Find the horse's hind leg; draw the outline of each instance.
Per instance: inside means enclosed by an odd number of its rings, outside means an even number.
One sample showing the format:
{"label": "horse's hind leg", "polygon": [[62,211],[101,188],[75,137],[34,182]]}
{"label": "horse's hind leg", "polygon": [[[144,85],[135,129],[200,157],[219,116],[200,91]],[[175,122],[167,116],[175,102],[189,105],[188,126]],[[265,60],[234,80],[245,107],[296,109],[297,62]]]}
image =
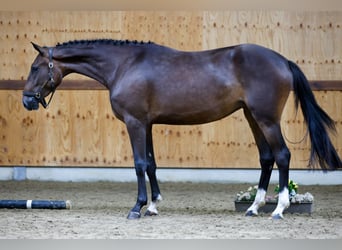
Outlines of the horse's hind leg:
{"label": "horse's hind leg", "polygon": [[157,178],[156,175],[156,166],[153,147],[152,132],[152,128],[147,130],[146,143],[146,153],[147,165],[147,174],[149,178],[151,189],[152,197],[151,202],[145,214],[145,216],[151,216],[156,215],[158,214],[157,207],[157,203],[162,200],[162,196],[161,196]]}
{"label": "horse's hind leg", "polygon": [[245,116],[248,121],[256,142],[259,152],[260,162],[262,170],[261,173],[257,193],[255,199],[252,205],[248,208],[246,212],[246,216],[254,216],[258,214],[258,210],[261,206],[265,205],[266,200],[265,200],[268,187],[271,175],[275,160],[271,149],[262,132],[257,123],[247,108],[245,108],[244,111]]}
{"label": "horse's hind leg", "polygon": [[283,136],[282,136],[279,122],[277,122],[270,120],[269,116],[264,117],[260,117],[254,114],[252,114],[264,135],[266,140],[270,146],[278,168],[279,172],[279,194],[277,208],[273,211],[272,216],[273,218],[278,219],[283,218],[283,211],[290,205],[289,200],[288,184],[289,174],[289,166],[291,154],[285,143]]}

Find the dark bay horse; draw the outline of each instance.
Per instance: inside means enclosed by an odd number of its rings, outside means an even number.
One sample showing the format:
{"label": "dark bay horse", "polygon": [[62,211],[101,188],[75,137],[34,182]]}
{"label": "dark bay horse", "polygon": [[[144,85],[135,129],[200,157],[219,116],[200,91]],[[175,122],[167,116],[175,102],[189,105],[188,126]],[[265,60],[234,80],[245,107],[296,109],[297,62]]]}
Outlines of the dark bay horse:
{"label": "dark bay horse", "polygon": [[[151,185],[152,201],[144,215],[157,215],[157,203],[161,198],[156,176],[156,166],[152,138],[152,124],[190,125],[206,123],[218,120],[227,116],[239,109],[242,109],[253,133],[260,154],[261,174],[256,199],[251,207],[247,210],[246,215],[250,216],[257,215],[258,208],[265,204],[265,197],[274,163],[278,166],[280,192],[277,206],[272,214],[272,218],[282,218],[284,209],[289,206],[289,197],[288,188],[290,153],[281,133],[280,122],[282,112],[292,87],[295,95],[296,108],[300,104],[308,129],[311,141],[311,152],[310,165],[318,162],[323,169],[328,170],[342,167],[341,161],[328,136],[328,129],[334,129],[334,121],[319,107],[304,75],[297,65],[272,50],[256,45],[248,44],[197,52],[183,52],[149,42],[109,40],[81,40],[59,44],[54,47],[42,47],[32,44],[39,53],[31,67],[30,73],[23,92],[23,104],[27,110],[37,110],[40,104],[44,107],[48,106],[55,91],[65,76],[71,73],[78,73],[94,79],[109,89],[111,106],[116,117],[126,124],[133,152],[138,188],[137,202],[129,213],[128,218],[133,219],[140,217],[142,207],[147,204],[147,196],[145,173],[147,173]],[[44,99],[51,94],[48,104]]]}

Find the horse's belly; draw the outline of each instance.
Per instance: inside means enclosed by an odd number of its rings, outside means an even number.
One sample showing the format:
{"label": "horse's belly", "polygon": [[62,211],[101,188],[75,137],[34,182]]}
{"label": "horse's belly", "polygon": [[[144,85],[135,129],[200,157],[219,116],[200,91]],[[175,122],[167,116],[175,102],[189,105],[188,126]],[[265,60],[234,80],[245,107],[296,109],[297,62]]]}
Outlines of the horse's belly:
{"label": "horse's belly", "polygon": [[223,118],[229,115],[242,107],[242,104],[238,102],[232,103],[225,103],[225,105],[219,105],[214,107],[212,106],[203,107],[202,105],[192,107],[192,109],[189,107],[184,107],[184,109],[176,109],[172,111],[168,109],[160,112],[158,116],[154,119],[154,123],[176,125],[187,125],[200,124],[212,122]]}

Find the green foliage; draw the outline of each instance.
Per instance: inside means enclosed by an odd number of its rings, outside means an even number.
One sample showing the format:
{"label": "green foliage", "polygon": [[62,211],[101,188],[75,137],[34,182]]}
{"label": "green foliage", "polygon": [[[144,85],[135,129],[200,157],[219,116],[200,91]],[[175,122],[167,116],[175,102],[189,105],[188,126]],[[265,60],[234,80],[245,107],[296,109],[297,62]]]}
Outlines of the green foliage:
{"label": "green foliage", "polygon": [[[289,180],[288,185],[289,194],[292,195],[297,193],[298,189],[298,184],[293,181],[294,180]],[[276,186],[274,191],[277,193],[279,193],[280,189],[279,191],[279,185]]]}

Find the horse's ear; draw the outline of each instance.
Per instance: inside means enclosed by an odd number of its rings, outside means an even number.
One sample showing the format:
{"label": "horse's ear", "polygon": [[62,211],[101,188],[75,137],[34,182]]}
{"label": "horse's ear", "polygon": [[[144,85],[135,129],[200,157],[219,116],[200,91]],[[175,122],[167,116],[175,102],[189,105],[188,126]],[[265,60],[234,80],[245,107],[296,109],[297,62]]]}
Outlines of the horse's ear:
{"label": "horse's ear", "polygon": [[43,48],[36,44],[32,42],[30,43],[33,45],[34,49],[38,51],[40,55],[44,55],[44,51]]}

